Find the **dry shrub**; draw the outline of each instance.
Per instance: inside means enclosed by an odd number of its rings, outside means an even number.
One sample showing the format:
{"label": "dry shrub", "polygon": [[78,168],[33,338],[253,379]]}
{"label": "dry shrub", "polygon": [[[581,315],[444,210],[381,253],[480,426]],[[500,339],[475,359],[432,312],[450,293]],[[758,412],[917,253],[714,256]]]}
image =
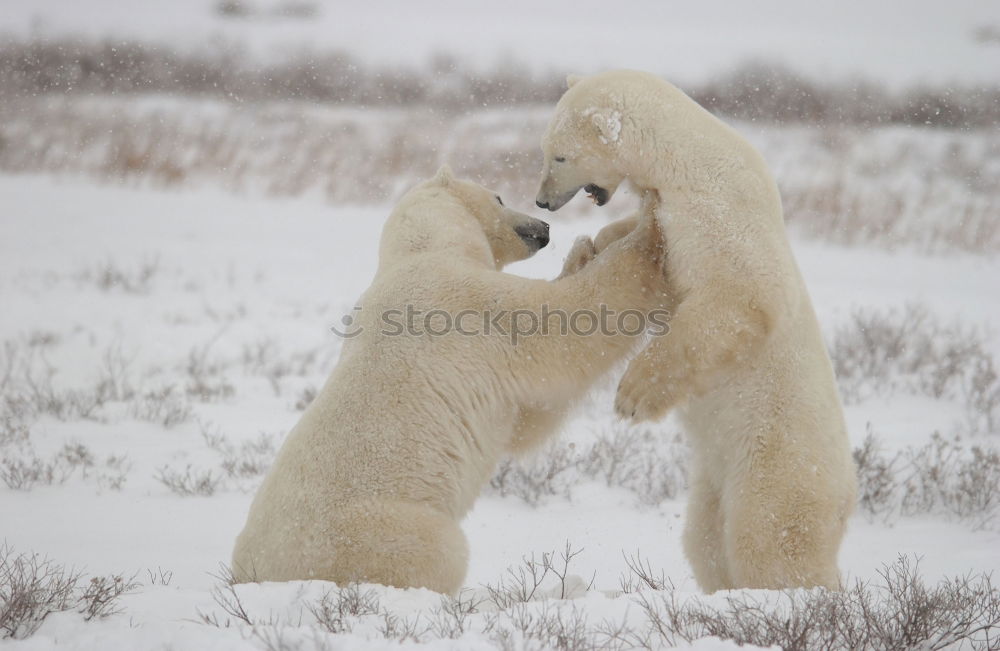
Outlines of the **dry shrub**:
{"label": "dry shrub", "polygon": [[239,0],[219,0],[215,6],[215,10],[218,15],[228,18],[240,18],[248,16],[252,13],[248,4]]}
{"label": "dry shrub", "polygon": [[219,431],[212,429],[208,423],[201,423],[201,434],[207,446],[221,456],[220,466],[226,478],[242,486],[242,480],[250,480],[254,488],[256,483],[269,469],[275,457],[277,435],[262,432],[255,438],[235,444]]}
{"label": "dry shrub", "polygon": [[[499,610],[507,610],[515,605],[546,598],[566,599],[572,597],[578,587],[569,572],[569,566],[575,557],[582,553],[582,548],[574,549],[571,543],[567,541],[564,548],[558,555],[554,551],[541,554],[540,560],[534,554],[523,556],[520,564],[512,567],[508,567],[505,574],[494,584],[485,584],[489,601]],[[539,591],[547,581],[552,585],[543,592]],[[584,591],[589,590],[592,585],[592,581],[584,586]]]}
{"label": "dry shrub", "polygon": [[671,646],[711,636],[733,641],[740,645],[781,648],[787,650],[892,649],[997,648],[997,630],[1000,625],[1000,595],[988,575],[969,576],[945,580],[934,586],[927,585],[920,576],[917,563],[901,556],[894,564],[882,567],[879,584],[858,581],[844,592],[832,592],[821,589],[773,592],[734,591],[726,595],[722,606],[696,599],[681,600],[673,590],[657,594],[641,591],[635,599],[649,621],[645,636],[630,632],[632,642]]}
{"label": "dry shrub", "polygon": [[687,485],[687,449],[680,432],[669,436],[651,427],[633,427],[616,424],[609,430],[601,433],[587,452],[583,464],[584,476],[603,480],[607,486],[623,488],[633,493],[643,505],[653,506],[677,497]]}
{"label": "dry shrub", "polygon": [[831,354],[842,395],[846,403],[857,403],[876,395],[886,395],[901,391],[942,399],[960,399],[966,408],[965,428],[972,434],[990,434],[1000,432],[1000,379],[997,374],[997,365],[987,338],[977,330],[960,324],[944,325],[920,305],[909,305],[902,309],[858,309],[852,313],[850,321],[836,329]]}
{"label": "dry shrub", "polygon": [[901,453],[904,466],[912,469],[904,484],[905,492],[902,502],[903,513],[907,515],[942,510],[962,520],[971,522],[976,528],[994,527],[1000,504],[1000,451],[972,445],[967,452],[958,437],[948,440],[935,432],[930,443],[918,448],[909,448]]}
{"label": "dry shrub", "polygon": [[85,620],[100,619],[121,612],[119,598],[138,587],[133,578],[126,578],[122,575],[98,576],[85,580],[80,572],[34,554],[15,554],[14,550],[4,544],[0,549],[0,638],[24,639],[34,634],[49,614],[73,610],[83,614]]}
{"label": "dry shrub", "polygon": [[522,649],[557,649],[561,651],[592,651],[623,648],[605,635],[602,627],[591,626],[585,612],[573,604],[568,607],[556,606],[546,601],[539,607],[532,608],[525,604],[515,604],[504,616],[491,618],[489,631],[491,642],[501,649],[507,650]]}
{"label": "dry shrub", "polygon": [[568,497],[572,486],[580,480],[579,469],[581,461],[572,448],[565,444],[554,443],[548,446],[529,461],[522,461],[507,459],[501,461],[489,483],[489,489],[501,497],[514,496],[533,506],[537,505],[546,498],[557,495]]}
{"label": "dry shrub", "polygon": [[77,572],[36,555],[21,554],[15,555],[12,549],[4,545],[0,550],[0,633],[0,637],[21,639],[29,637],[38,629],[49,614],[73,609],[76,604],[76,587],[82,576]]}
{"label": "dry shrub", "polygon": [[[342,51],[301,51],[266,63],[231,45],[213,46],[190,52],[132,41],[99,41],[80,39],[23,40],[14,38],[0,44],[0,87],[6,97],[33,97],[46,94],[76,95],[150,93],[206,96],[235,101],[290,100],[339,105],[378,106],[427,106],[449,111],[529,104],[554,104],[565,88],[565,70],[537,75],[521,63],[507,58],[489,69],[477,69],[446,53],[435,55],[422,65],[369,65]],[[1000,88],[950,83],[938,87],[916,86],[893,92],[878,84],[857,79],[844,83],[809,80],[786,67],[764,62],[749,62],[716,79],[685,90],[708,109],[731,118],[786,123],[883,125],[893,123],[956,128],[993,127],[1000,122]],[[291,0],[278,7],[278,15],[308,18],[314,13],[315,4]],[[221,16],[245,18],[255,12],[249,3],[228,1],[216,5]]]}
{"label": "dry shrub", "polygon": [[129,408],[129,414],[138,420],[159,424],[168,429],[189,421],[194,413],[186,396],[172,384],[164,384],[156,388],[152,388],[137,394]]}
{"label": "dry shrub", "polygon": [[156,585],[169,586],[173,577],[173,572],[158,566],[155,571],[151,568],[147,569],[148,585],[154,586]]}
{"label": "dry shrub", "polygon": [[63,421],[83,419],[88,420],[100,420],[101,408],[112,396],[107,392],[110,386],[104,377],[99,377],[93,386],[78,389],[60,387],[55,382],[56,369],[35,349],[30,349],[20,359],[3,392],[4,407],[7,414],[13,414],[23,422],[36,419],[40,416],[47,415]]}
{"label": "dry shrub", "polygon": [[182,471],[169,466],[161,466],[153,477],[176,495],[187,497],[192,496],[212,496],[219,487],[222,478],[214,474],[211,470],[196,469],[188,464]]}
{"label": "dry shrub", "polygon": [[318,602],[310,603],[306,607],[323,629],[334,634],[350,632],[356,619],[368,615],[378,615],[381,611],[381,606],[376,593],[372,590],[362,590],[358,584],[350,584],[342,588],[326,592]]}
{"label": "dry shrub", "polygon": [[32,452],[22,456],[14,456],[7,450],[0,466],[0,478],[7,487],[14,490],[27,491],[39,485],[51,485],[64,482],[69,476],[70,471],[55,460],[45,460],[39,457]]}
{"label": "dry shrub", "polygon": [[867,434],[861,446],[852,450],[858,479],[858,507],[863,511],[873,516],[889,517],[899,510],[898,497],[900,488],[899,467],[899,457],[888,458],[883,454],[877,439],[874,435],[869,424]]}
{"label": "dry shrub", "polygon": [[237,590],[235,577],[230,567],[220,563],[218,574],[211,574],[217,581],[211,592],[214,601],[228,617],[221,621],[216,613],[198,611],[199,620],[205,624],[218,627],[228,627],[234,622],[241,622],[252,626],[259,623],[274,623],[274,618],[270,617],[266,620],[256,620],[251,618]]}
{"label": "dry shrub", "polygon": [[649,590],[659,591],[673,589],[673,584],[662,570],[658,573],[654,571],[648,559],[643,559],[638,550],[631,554],[622,553],[626,564],[627,570],[620,575],[619,584],[623,594],[629,594]]}
{"label": "dry shrub", "polygon": [[[0,409],[12,422],[23,423],[32,421],[45,414],[64,421],[83,419],[102,421],[106,418],[104,408],[109,402],[127,402],[129,415],[135,418],[171,427],[186,421],[191,417],[191,408],[185,397],[168,386],[145,389],[133,382],[129,359],[124,356],[118,343],[111,343],[103,353],[93,382],[85,386],[69,388],[60,386],[56,381],[57,370],[47,359],[41,347],[31,344],[30,338],[28,344],[12,341],[4,342],[5,360],[0,359],[0,368],[7,364],[0,390]],[[0,430],[0,445],[6,439]]]}
{"label": "dry shrub", "polygon": [[7,409],[0,410],[0,450],[9,446],[23,446],[29,441],[30,435],[30,431],[28,426],[22,419],[22,415],[13,409]]}
{"label": "dry shrub", "polygon": [[360,621],[381,622],[387,635],[395,639],[409,639],[418,640],[426,629],[422,624],[420,633],[416,631],[418,618],[410,622],[393,614],[382,606],[375,590],[352,584],[326,591],[319,600],[304,603],[297,618],[290,619],[270,612],[265,616],[259,616],[251,612],[242,599],[231,568],[221,564],[219,573],[213,575],[218,580],[211,593],[214,601],[221,612],[197,610],[200,623],[224,629],[234,625],[244,625],[249,627],[251,635],[263,641],[268,648],[287,648],[281,643],[285,627],[302,627],[305,613],[309,613],[314,620],[313,633],[336,634],[350,633]]}
{"label": "dry shrub", "polygon": [[[530,202],[537,188],[540,160],[538,145],[552,106],[498,110],[478,109],[454,118],[415,109],[322,109],[298,103],[262,104],[156,105],[120,98],[44,97],[12,100],[0,130],[0,170],[13,173],[50,172],[81,174],[97,180],[165,187],[219,186],[232,190],[291,197],[316,192],[335,202],[382,203],[394,199],[401,191],[430,176],[442,162],[450,162],[458,173],[502,192],[511,202]],[[789,227],[811,237],[848,245],[872,243],[889,248],[904,246],[935,253],[958,250],[987,253],[1000,249],[1000,175],[1000,134],[992,130],[970,132],[884,128],[865,130],[850,126],[782,128],[737,124],[762,152],[779,180]],[[578,215],[595,209],[575,201],[565,210]]]}
{"label": "dry shrub", "polygon": [[323,355],[324,347],[314,347],[301,350],[287,351],[273,338],[265,338],[243,345],[241,360],[245,373],[266,378],[276,396],[282,395],[284,379],[290,377],[306,377],[318,374],[330,364],[329,353]]}
{"label": "dry shrub", "polygon": [[440,639],[458,639],[468,631],[473,630],[474,620],[473,616],[478,613],[478,606],[482,603],[467,592],[462,592],[456,597],[442,596],[439,606],[430,612],[425,634],[430,637]]}
{"label": "dry shrub", "polygon": [[109,259],[91,268],[85,269],[78,274],[77,279],[84,283],[93,284],[102,291],[109,292],[117,290],[128,294],[147,295],[152,288],[153,281],[160,271],[159,259],[149,259],[140,261],[136,266],[132,267],[125,266],[118,262]]}
{"label": "dry shrub", "polygon": [[220,431],[207,422],[200,423],[201,435],[207,447],[219,455],[219,464],[217,469],[196,468],[189,463],[182,468],[166,465],[159,467],[154,477],[173,493],[182,497],[199,496],[210,496],[221,490],[233,489],[246,492],[255,490],[272,463],[276,454],[277,435],[261,432],[256,438],[234,443]]}
{"label": "dry shrub", "polygon": [[[559,598],[554,589],[541,594],[539,576],[545,572],[539,561],[527,560],[520,572],[513,570],[491,589],[486,605],[469,592],[454,598],[443,597],[439,606],[404,617],[381,605],[376,589],[350,585],[327,592],[318,602],[305,603],[304,609],[317,622],[304,625],[324,635],[351,633],[355,636],[421,643],[479,634],[501,649],[620,649],[672,647],[712,637],[746,645],[792,649],[893,649],[996,648],[1000,614],[1000,597],[987,574],[971,575],[928,584],[920,575],[918,563],[904,557],[884,567],[873,582],[857,580],[841,593],[823,589],[774,591],[734,591],[708,599],[682,594],[662,580],[636,555],[627,570],[635,576],[622,582],[643,587],[628,598],[638,607],[619,620],[589,621],[585,600],[579,603]],[[302,637],[303,615],[259,617],[247,609],[234,585],[226,581],[215,589],[216,601],[226,616],[200,612],[202,622],[216,626],[242,625],[256,638],[274,641],[285,640],[285,632]],[[556,562],[562,575],[567,575],[564,563]],[[294,648],[283,644],[272,648]]]}
{"label": "dry shrub", "polygon": [[297,411],[303,411],[314,401],[318,394],[317,389],[313,386],[306,386],[300,393],[294,404],[294,409]]}
{"label": "dry shrub", "polygon": [[1000,89],[994,86],[962,86],[950,84],[941,87],[915,86],[892,92],[884,84],[858,79],[843,83],[809,79],[784,66],[757,61],[741,65],[728,74],[691,89],[691,96],[708,109],[719,114],[750,121],[770,120],[780,123],[881,125],[894,123],[946,127],[995,126],[1000,120]]}
{"label": "dry shrub", "polygon": [[192,348],[189,352],[183,369],[187,376],[186,391],[187,395],[202,402],[217,402],[229,399],[235,394],[235,388],[227,378],[229,362],[210,355],[211,348],[218,339],[218,334],[203,345]]}
{"label": "dry shrub", "polygon": [[[239,48],[223,44],[185,53],[168,47],[117,40],[113,42],[72,39],[42,41],[9,39],[0,48],[0,87],[7,97],[28,97],[44,94],[117,94],[158,93],[212,97],[243,102],[266,100],[308,101],[338,105],[393,106],[429,105],[454,111],[462,108],[557,101],[564,88],[564,76],[553,74],[536,77],[524,66],[508,60],[485,72],[461,65],[458,60],[445,55],[434,57],[423,67],[367,65],[344,51],[300,51],[285,58],[263,64]],[[226,3],[231,17],[247,7],[246,3]],[[307,3],[293,3],[302,8]]]}
{"label": "dry shrub", "polygon": [[677,496],[686,486],[686,449],[679,434],[670,437],[649,428],[616,424],[598,435],[586,446],[561,442],[551,443],[538,453],[526,459],[506,459],[500,463],[488,486],[488,490],[502,497],[514,496],[533,506],[555,496],[568,498],[575,486],[587,481],[600,481],[611,487],[623,489],[633,493],[641,505],[654,506]]}
{"label": "dry shrub", "polygon": [[[541,554],[541,560],[526,556],[522,567],[508,569],[508,575],[487,588],[489,597],[482,599],[475,591],[465,590],[456,597],[443,596],[435,607],[406,616],[393,612],[381,603],[377,589],[356,584],[350,584],[327,591],[316,601],[304,602],[301,613],[256,615],[244,603],[228,569],[223,567],[212,595],[221,613],[198,611],[201,623],[218,627],[237,625],[249,627],[251,635],[269,644],[285,637],[283,633],[309,626],[315,641],[316,633],[338,635],[349,633],[370,638],[374,636],[399,642],[427,642],[440,639],[457,639],[470,632],[485,636],[500,648],[540,648],[585,649],[601,648],[602,633],[587,625],[586,615],[574,608],[565,610],[561,605],[577,591],[590,589],[568,573],[569,563],[581,552],[568,543],[563,552]],[[503,609],[494,613],[482,607],[487,601]]]}
{"label": "dry shrub", "polygon": [[79,610],[84,616],[87,621],[97,618],[102,618],[122,612],[122,607],[116,602],[120,597],[141,585],[134,581],[135,576],[128,579],[121,575],[93,577],[84,584],[79,600]]}
{"label": "dry shrub", "polygon": [[780,184],[786,219],[795,230],[813,237],[846,245],[874,242],[889,248],[907,246],[933,253],[961,250],[983,253],[996,250],[1000,242],[1000,182],[992,171],[1000,164],[1000,141],[994,130],[983,130],[981,138],[954,131],[906,130],[894,127],[865,129],[854,127],[829,127],[820,129],[793,128],[769,130],[752,129],[747,132],[764,153]]}
{"label": "dry shrub", "polygon": [[0,465],[0,480],[11,490],[29,491],[38,486],[47,486],[64,483],[73,476],[95,481],[100,488],[106,490],[122,490],[131,466],[126,456],[110,455],[101,463],[84,444],[72,442],[67,443],[57,452],[49,458],[40,457],[29,442],[3,449],[4,457]]}
{"label": "dry shrub", "polygon": [[[193,415],[193,402],[221,402],[235,396],[235,388],[230,379],[233,369],[240,364],[240,359],[215,354],[212,350],[225,328],[204,343],[192,347],[177,368],[183,377],[181,383],[150,380],[135,381],[130,360],[122,353],[120,343],[111,343],[103,354],[92,382],[79,387],[66,387],[59,385],[57,369],[47,359],[45,349],[56,344],[35,345],[21,341],[6,341],[0,353],[0,416],[4,416],[0,434],[0,446],[9,439],[24,438],[25,425],[43,415],[49,415],[64,421],[84,419],[104,421],[108,418],[105,406],[111,403],[125,403],[129,417],[171,428],[189,421]],[[329,362],[329,356],[321,356],[319,347],[285,353],[276,348],[256,349],[248,345],[243,352],[242,362],[246,372],[266,377],[277,395],[281,393],[284,379],[291,376],[303,377]],[[142,291],[141,279],[147,276],[139,269],[138,276],[122,288],[126,291]]]}
{"label": "dry shrub", "polygon": [[858,474],[859,507],[871,516],[889,520],[895,517],[934,513],[945,515],[969,524],[975,529],[994,529],[1000,514],[1000,450],[977,446],[966,447],[958,435],[949,439],[935,432],[928,443],[921,446],[909,446],[891,456],[885,454],[870,427],[863,445],[853,451]]}

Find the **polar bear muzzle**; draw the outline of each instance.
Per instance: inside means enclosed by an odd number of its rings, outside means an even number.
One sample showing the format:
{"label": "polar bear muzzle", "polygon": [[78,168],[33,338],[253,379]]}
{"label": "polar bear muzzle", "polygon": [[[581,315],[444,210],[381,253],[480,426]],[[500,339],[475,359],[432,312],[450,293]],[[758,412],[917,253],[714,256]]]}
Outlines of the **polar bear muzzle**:
{"label": "polar bear muzzle", "polygon": [[549,224],[540,220],[532,219],[531,221],[517,225],[514,229],[515,233],[522,239],[522,241],[534,251],[544,248],[549,242]]}
{"label": "polar bear muzzle", "polygon": [[549,199],[547,194],[544,190],[540,191],[535,204],[540,208],[555,212],[562,207],[578,193],[580,189],[583,189],[591,200],[595,202],[597,206],[604,206],[610,199],[613,192],[603,187],[590,183],[581,187],[577,187],[570,191],[553,199]]}

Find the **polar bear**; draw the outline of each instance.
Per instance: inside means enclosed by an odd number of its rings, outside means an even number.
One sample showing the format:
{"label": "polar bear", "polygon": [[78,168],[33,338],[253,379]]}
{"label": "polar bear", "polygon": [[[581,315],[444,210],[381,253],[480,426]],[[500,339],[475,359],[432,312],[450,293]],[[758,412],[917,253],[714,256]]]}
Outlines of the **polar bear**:
{"label": "polar bear", "polygon": [[[654,339],[630,364],[619,385],[615,406],[620,417],[655,421],[676,405],[693,450],[693,478],[683,543],[699,585],[708,592],[733,588],[840,587],[836,558],[856,493],[855,471],[833,371],[808,294],[787,240],[778,190],[760,154],[747,141],[676,88],[649,73],[613,71],[582,78],[572,77],[543,138],[544,167],[537,205],[557,211],[582,188],[601,206],[608,202],[623,179],[642,191],[658,194],[657,220],[665,241],[664,273],[677,303],[667,336]],[[628,223],[606,227],[628,230]]]}
{"label": "polar bear", "polygon": [[660,245],[652,217],[596,257],[591,239],[580,238],[569,253],[563,276],[553,282],[516,277],[499,271],[507,263],[527,258],[548,242],[548,225],[504,206],[499,196],[442,168],[434,178],[407,192],[384,225],[375,279],[361,300],[357,319],[332,375],[287,438],[250,507],[247,523],[236,541],[232,564],[237,581],[331,580],[340,583],[358,581],[454,593],[462,586],[469,548],[459,525],[502,455],[531,449],[552,433],[573,401],[616,362],[623,361],[642,339],[611,326],[594,332],[578,318],[578,328],[552,319],[547,329],[530,328],[531,315],[595,313],[601,305],[618,312],[656,305],[664,287],[657,274]]}

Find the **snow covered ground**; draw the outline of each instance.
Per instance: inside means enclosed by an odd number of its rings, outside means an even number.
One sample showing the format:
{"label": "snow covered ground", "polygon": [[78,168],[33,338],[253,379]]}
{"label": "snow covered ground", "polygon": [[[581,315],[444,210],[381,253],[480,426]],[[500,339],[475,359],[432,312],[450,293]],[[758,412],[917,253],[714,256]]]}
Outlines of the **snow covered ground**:
{"label": "snow covered ground", "polygon": [[[0,485],[0,537],[16,551],[32,551],[97,575],[124,574],[143,584],[121,599],[122,614],[87,623],[76,612],[50,616],[33,637],[13,648],[187,648],[217,644],[221,648],[265,648],[262,629],[297,645],[341,644],[312,629],[305,605],[331,587],[320,584],[246,586],[238,589],[252,618],[285,622],[273,628],[217,628],[201,623],[198,612],[227,617],[210,595],[220,563],[226,563],[262,468],[334,362],[340,342],[328,329],[349,308],[373,275],[377,237],[389,206],[332,206],[312,197],[278,201],[208,190],[184,193],[129,189],[48,176],[0,177],[3,216],[0,220],[0,340],[6,342],[0,368],[5,396],[15,408],[20,395],[37,407],[22,409],[29,436],[5,440],[4,463],[53,464],[55,477],[14,488]],[[543,494],[536,505],[491,488],[464,523],[472,552],[466,586],[480,594],[526,555],[562,550],[566,542],[581,550],[569,570],[594,586],[578,600],[551,602],[577,608],[593,622],[621,619],[637,609],[628,596],[613,596],[626,565],[623,555],[637,553],[668,576],[682,597],[698,592],[680,549],[684,492],[650,501],[621,483],[569,472],[554,495]],[[1000,261],[988,256],[933,257],[867,248],[847,248],[796,240],[796,252],[829,337],[859,308],[882,310],[919,302],[932,317],[985,329],[1000,323],[997,295]],[[854,516],[840,559],[848,577],[869,580],[900,555],[918,558],[925,579],[999,570],[997,518],[978,525],[943,509],[910,515]],[[847,415],[854,444],[861,445],[869,422],[887,453],[925,444],[935,429],[949,436],[967,415],[961,396],[937,400],[900,387],[849,404]],[[625,430],[611,415],[612,392],[607,387],[590,399],[560,439],[581,454],[602,434]],[[595,232],[604,219],[553,220],[553,245],[510,271],[537,277],[553,277],[574,234]],[[383,605],[404,618],[439,606],[439,598],[426,592],[379,589]],[[193,478],[209,477],[207,495],[180,496],[161,480],[187,472]],[[659,449],[676,455],[675,426],[669,421],[651,428]],[[487,645],[488,635],[474,632],[440,645],[461,649]],[[373,624],[345,634],[353,647],[380,638]],[[996,431],[965,438],[965,443],[997,449]],[[260,468],[227,470],[226,460],[259,460]],[[149,584],[160,570],[173,574],[168,586]],[[52,399],[48,402],[32,399],[28,379]],[[994,338],[986,340],[991,355],[999,352]]]}

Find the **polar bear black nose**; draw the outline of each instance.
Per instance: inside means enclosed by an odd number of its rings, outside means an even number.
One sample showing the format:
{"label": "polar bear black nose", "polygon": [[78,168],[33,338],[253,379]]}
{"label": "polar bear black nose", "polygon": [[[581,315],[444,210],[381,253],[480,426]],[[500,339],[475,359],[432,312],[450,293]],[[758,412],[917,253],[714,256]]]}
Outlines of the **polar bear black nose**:
{"label": "polar bear black nose", "polygon": [[539,208],[544,209],[548,209],[548,203],[540,201],[541,200],[536,200],[536,206]]}
{"label": "polar bear black nose", "polygon": [[536,251],[546,246],[549,242],[549,224],[540,220],[533,219],[528,222],[517,226],[513,229],[522,240]]}
{"label": "polar bear black nose", "polygon": [[549,243],[550,239],[549,230],[549,225],[543,222],[544,230],[543,232],[536,236],[541,248],[545,247]]}

